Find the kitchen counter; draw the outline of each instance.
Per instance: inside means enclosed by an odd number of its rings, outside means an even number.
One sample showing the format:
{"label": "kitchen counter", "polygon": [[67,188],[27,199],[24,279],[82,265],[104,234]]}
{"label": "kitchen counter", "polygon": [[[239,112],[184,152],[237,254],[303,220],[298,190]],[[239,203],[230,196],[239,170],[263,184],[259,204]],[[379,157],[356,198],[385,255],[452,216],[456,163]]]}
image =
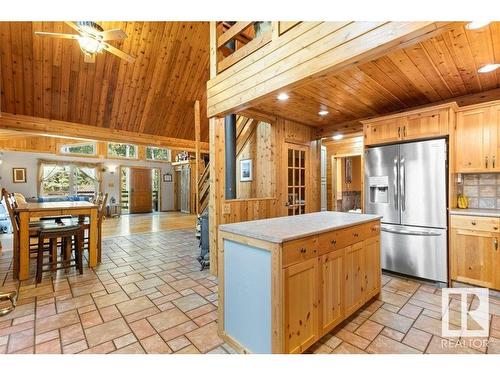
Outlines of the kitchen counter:
{"label": "kitchen counter", "polygon": [[325,211],[308,214],[242,222],[237,223],[220,225],[219,230],[225,232],[279,244],[285,242],[300,238],[340,229],[380,219],[381,216],[367,214],[349,213]]}
{"label": "kitchen counter", "polygon": [[500,217],[500,210],[496,209],[478,209],[474,208],[462,209],[457,208],[453,209],[450,209],[450,214],[453,215],[478,216],[487,217]]}
{"label": "kitchen counter", "polygon": [[380,216],[354,213],[324,212],[228,224],[219,226],[218,266],[219,278],[219,318],[218,322],[219,334],[240,352],[265,353],[302,353],[361,308],[366,302],[380,293],[381,285],[380,246]]}

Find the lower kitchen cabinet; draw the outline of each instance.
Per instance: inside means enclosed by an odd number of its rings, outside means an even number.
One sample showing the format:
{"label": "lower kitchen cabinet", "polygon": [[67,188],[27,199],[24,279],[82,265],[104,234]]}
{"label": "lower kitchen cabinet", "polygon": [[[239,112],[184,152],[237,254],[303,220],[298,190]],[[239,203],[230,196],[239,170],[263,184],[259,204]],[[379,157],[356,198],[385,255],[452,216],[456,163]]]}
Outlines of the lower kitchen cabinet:
{"label": "lower kitchen cabinet", "polygon": [[500,268],[499,233],[464,229],[452,228],[451,233],[450,259],[451,263],[451,267],[450,271],[452,280],[494,289],[500,289]]}
{"label": "lower kitchen cabinet", "polygon": [[344,305],[343,301],[344,291],[344,274],[345,276],[344,265],[345,249],[340,249],[320,257],[321,277],[321,333],[325,334],[332,330],[335,326],[343,320],[344,316]]}
{"label": "lower kitchen cabinet", "polygon": [[284,288],[285,352],[290,353],[298,353],[302,352],[365,304],[370,299],[379,293],[381,276],[380,261],[380,243],[378,234],[365,240],[357,242],[347,247],[318,256],[284,268],[283,277]]}
{"label": "lower kitchen cabinet", "polygon": [[379,237],[372,237],[363,242],[365,272],[364,271],[365,283],[365,290],[367,297],[364,299],[369,299],[378,294],[381,284],[380,248],[380,242]]}
{"label": "lower kitchen cabinet", "polygon": [[319,284],[319,258],[316,257],[288,267],[284,269],[284,313],[285,325],[284,329],[285,339],[285,352],[290,353],[301,353],[316,341],[317,341],[319,332],[319,295],[320,291]]}
{"label": "lower kitchen cabinet", "polygon": [[344,301],[345,305],[345,314],[350,315],[363,305],[366,287],[365,274],[365,251],[363,246],[363,242],[359,242],[346,249],[345,262],[346,266],[345,287],[344,285],[345,295]]}

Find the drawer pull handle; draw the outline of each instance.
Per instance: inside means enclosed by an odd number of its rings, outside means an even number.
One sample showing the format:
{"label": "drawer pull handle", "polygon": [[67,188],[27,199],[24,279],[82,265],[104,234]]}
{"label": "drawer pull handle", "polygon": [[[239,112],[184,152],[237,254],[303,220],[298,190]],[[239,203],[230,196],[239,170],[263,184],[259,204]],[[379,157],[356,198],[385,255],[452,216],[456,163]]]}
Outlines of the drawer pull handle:
{"label": "drawer pull handle", "polygon": [[497,251],[498,251],[498,240],[496,237],[494,240],[494,250]]}
{"label": "drawer pull handle", "polygon": [[302,253],[306,253],[307,249],[306,251],[306,248],[301,248],[300,251]]}
{"label": "drawer pull handle", "polygon": [[336,245],[336,239],[333,239],[331,242],[332,245]]}
{"label": "drawer pull handle", "polygon": [[477,224],[475,223],[477,222],[473,221],[470,223],[475,226]]}
{"label": "drawer pull handle", "polygon": [[353,233],[354,238],[355,237],[358,237],[358,233]]}

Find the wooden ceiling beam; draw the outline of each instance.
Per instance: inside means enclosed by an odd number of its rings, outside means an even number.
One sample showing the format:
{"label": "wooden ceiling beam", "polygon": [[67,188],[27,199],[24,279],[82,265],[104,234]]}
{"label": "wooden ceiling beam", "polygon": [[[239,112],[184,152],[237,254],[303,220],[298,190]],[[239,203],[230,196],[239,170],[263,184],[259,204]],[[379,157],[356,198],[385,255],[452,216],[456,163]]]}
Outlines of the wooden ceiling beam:
{"label": "wooden ceiling beam", "polygon": [[[1,112],[0,117],[0,129],[3,129],[28,132],[34,134],[71,137],[99,141],[124,142],[138,145],[164,147],[176,150],[196,151],[196,142],[191,140],[167,137],[121,130],[105,128],[76,123],[49,119],[39,117],[20,115],[16,115],[9,113]],[[201,152],[208,152],[209,146],[207,142],[199,142]]]}

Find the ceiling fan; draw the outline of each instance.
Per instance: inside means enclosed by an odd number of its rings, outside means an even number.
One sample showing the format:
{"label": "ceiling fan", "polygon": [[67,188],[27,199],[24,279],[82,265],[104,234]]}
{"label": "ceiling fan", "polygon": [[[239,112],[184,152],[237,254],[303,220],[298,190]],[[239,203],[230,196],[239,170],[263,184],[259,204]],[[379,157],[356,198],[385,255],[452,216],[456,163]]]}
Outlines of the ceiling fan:
{"label": "ceiling fan", "polygon": [[65,23],[80,34],[71,34],[44,32],[36,31],[35,34],[37,35],[55,38],[71,39],[78,40],[81,49],[84,54],[84,62],[89,63],[94,63],[96,54],[105,50],[131,63],[135,62],[135,58],[113,46],[106,42],[112,40],[122,40],[127,38],[127,34],[123,31],[119,29],[107,30],[106,31],[97,23],[90,21],[66,22]]}

